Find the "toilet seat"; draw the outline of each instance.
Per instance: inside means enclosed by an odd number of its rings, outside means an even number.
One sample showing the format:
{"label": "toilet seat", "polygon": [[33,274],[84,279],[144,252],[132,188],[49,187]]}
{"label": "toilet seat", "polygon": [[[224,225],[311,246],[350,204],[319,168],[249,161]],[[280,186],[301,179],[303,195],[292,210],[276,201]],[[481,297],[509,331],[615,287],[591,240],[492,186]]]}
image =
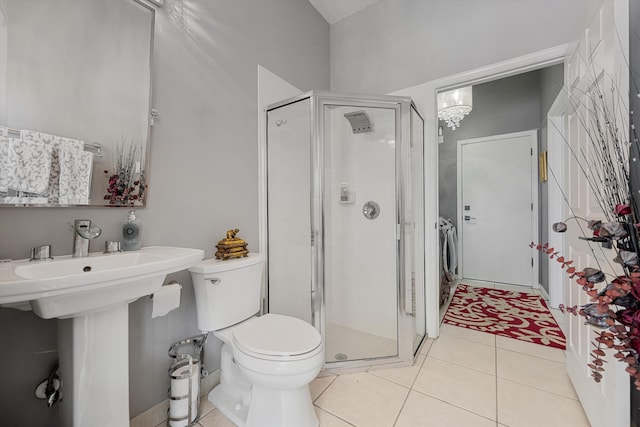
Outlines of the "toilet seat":
{"label": "toilet seat", "polygon": [[285,358],[289,360],[302,359],[307,357],[308,353],[312,352],[321,346],[321,336],[315,328],[302,320],[288,316],[273,314],[267,314],[260,317],[256,317],[234,327],[232,331],[234,345],[239,350],[248,355],[265,359],[276,359]]}

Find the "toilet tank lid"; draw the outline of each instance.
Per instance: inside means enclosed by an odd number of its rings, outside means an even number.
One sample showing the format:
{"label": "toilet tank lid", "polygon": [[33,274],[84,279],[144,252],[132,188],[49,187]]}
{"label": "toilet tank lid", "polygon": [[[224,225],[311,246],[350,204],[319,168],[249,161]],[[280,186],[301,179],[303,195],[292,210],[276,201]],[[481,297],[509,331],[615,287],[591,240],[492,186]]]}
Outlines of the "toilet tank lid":
{"label": "toilet tank lid", "polygon": [[319,333],[313,326],[302,320],[288,316],[273,314],[266,314],[262,316],[254,318],[234,328],[233,335],[236,345],[253,353],[274,356],[292,356],[307,353],[316,349],[321,343],[321,337]]}
{"label": "toilet tank lid", "polygon": [[264,262],[265,258],[265,255],[260,253],[249,253],[247,257],[225,260],[219,260],[214,258],[206,259],[189,268],[189,272],[206,274],[211,273],[217,273],[246,267],[257,263]]}

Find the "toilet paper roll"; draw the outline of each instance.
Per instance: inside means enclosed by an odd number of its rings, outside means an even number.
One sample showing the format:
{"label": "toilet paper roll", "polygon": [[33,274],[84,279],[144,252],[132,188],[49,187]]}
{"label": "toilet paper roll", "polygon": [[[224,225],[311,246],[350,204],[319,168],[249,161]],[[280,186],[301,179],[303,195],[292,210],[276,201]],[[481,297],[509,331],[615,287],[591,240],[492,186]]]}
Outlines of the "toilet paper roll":
{"label": "toilet paper roll", "polygon": [[161,287],[157,292],[153,293],[152,301],[153,300],[152,318],[160,317],[179,307],[180,303],[180,293],[182,286],[178,283],[173,283]]}
{"label": "toilet paper roll", "polygon": [[179,420],[183,418],[188,418],[188,414],[189,408],[188,404],[189,400],[185,398],[186,399],[174,400],[169,401],[170,406],[169,411],[169,417],[174,419]]}
{"label": "toilet paper roll", "polygon": [[[189,365],[184,365],[184,366],[176,370],[171,374],[170,397],[175,397],[177,398],[185,396],[189,394]],[[200,365],[195,363],[192,367],[192,373],[191,377],[192,389],[191,395],[193,399],[199,395],[199,387]]]}

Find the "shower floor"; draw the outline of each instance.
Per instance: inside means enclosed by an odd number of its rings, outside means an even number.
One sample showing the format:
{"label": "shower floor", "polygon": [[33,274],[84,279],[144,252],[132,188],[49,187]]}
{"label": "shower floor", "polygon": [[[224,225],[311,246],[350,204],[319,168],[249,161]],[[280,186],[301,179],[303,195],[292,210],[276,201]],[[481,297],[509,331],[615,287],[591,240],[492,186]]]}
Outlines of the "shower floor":
{"label": "shower floor", "polygon": [[325,331],[325,353],[326,362],[367,359],[373,358],[394,356],[398,354],[397,345],[397,341],[350,328],[339,324],[332,323],[326,326]]}

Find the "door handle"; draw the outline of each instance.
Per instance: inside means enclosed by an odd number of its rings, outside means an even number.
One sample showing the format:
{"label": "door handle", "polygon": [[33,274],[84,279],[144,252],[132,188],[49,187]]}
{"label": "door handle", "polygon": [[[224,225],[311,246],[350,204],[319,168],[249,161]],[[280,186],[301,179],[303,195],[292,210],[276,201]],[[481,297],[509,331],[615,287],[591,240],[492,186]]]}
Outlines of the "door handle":
{"label": "door handle", "polygon": [[478,218],[468,216],[464,216],[464,220],[466,221],[475,220]]}

